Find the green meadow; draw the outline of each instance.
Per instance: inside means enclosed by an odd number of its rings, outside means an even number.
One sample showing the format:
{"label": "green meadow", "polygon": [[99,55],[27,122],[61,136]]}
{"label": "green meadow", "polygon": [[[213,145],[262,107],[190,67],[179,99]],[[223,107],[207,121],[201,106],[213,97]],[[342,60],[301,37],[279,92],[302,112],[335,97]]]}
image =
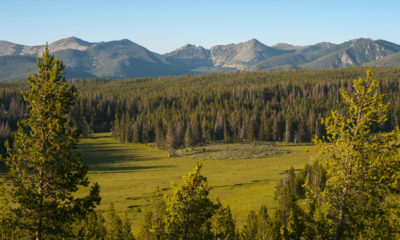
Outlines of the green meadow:
{"label": "green meadow", "polygon": [[[123,144],[113,140],[110,133],[96,133],[92,137],[81,140],[79,146],[83,159],[89,166],[89,178],[91,182],[98,182],[101,187],[102,202],[97,210],[106,211],[112,201],[119,214],[126,212],[137,230],[142,221],[145,210],[149,207],[151,194],[159,187],[167,193],[172,183],[181,184],[183,175],[191,171],[197,161],[203,164],[202,174],[206,176],[212,189],[210,193],[212,199],[218,199],[224,204],[230,205],[237,225],[242,226],[250,210],[259,208],[262,204],[266,204],[269,208],[275,208],[274,192],[277,181],[284,176],[285,170],[292,166],[296,169],[302,168],[309,158],[305,151],[307,146],[303,145],[255,143],[251,144],[212,144],[207,146],[184,150],[179,150],[176,157],[169,158],[166,151],[155,148],[153,144],[133,144],[129,143]],[[86,188],[80,192],[86,192]]]}

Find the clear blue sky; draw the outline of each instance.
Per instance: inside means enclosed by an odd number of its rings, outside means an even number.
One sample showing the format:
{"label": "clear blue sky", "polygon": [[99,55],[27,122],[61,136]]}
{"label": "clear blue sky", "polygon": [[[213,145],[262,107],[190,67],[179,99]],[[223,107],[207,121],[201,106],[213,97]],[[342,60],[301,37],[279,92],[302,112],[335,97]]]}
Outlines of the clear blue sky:
{"label": "clear blue sky", "polygon": [[305,45],[325,41],[337,43],[360,37],[368,37],[374,39],[383,39],[400,44],[400,0],[338,0],[334,1],[316,0],[213,0],[110,0],[106,1],[100,0],[0,0],[0,40],[6,40],[25,45],[39,45],[66,37],[73,36],[92,42],[115,40],[126,38],[158,53],[169,52],[187,43],[209,47],[218,44],[238,43],[254,38],[268,45],[284,42],[297,45]]}

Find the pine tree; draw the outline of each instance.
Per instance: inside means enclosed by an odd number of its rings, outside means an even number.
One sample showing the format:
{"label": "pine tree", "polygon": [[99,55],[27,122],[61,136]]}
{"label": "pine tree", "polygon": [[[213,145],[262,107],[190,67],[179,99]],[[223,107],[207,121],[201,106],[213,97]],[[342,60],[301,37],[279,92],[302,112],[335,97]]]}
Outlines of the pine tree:
{"label": "pine tree", "polygon": [[192,131],[192,127],[190,123],[187,126],[185,134],[185,147],[188,148],[193,146],[194,144],[194,137]]}
{"label": "pine tree", "polygon": [[274,239],[301,239],[305,230],[305,226],[304,213],[297,203],[296,194],[297,196],[298,180],[293,167],[291,167],[289,171],[287,176],[277,185],[276,196],[278,202],[278,206],[273,217],[272,222],[271,232]]}
{"label": "pine tree", "polygon": [[284,134],[285,138],[285,142],[288,143],[291,141],[291,121],[288,117],[285,122],[285,132]]}
{"label": "pine tree", "polygon": [[[162,123],[163,122],[159,121],[158,122],[155,129],[155,144],[156,148],[162,148],[163,143],[164,139],[164,135],[162,127]],[[133,141],[135,141],[134,139]]]}
{"label": "pine tree", "polygon": [[235,238],[235,226],[231,211],[229,206],[224,207],[219,203],[217,203],[218,208],[210,220],[211,222],[211,231],[213,235],[213,239],[216,240],[234,240]]}
{"label": "pine tree", "polygon": [[151,209],[145,213],[145,217],[144,222],[140,230],[139,235],[140,239],[145,240],[157,240],[166,239],[165,222],[167,214],[166,204],[166,200],[164,196],[158,187],[157,190],[152,194],[151,201]]}
{"label": "pine tree", "polygon": [[141,136],[139,127],[137,122],[136,120],[133,124],[132,129],[133,134],[132,134],[133,136],[133,140],[132,138],[133,143],[139,143],[141,140]]}
{"label": "pine tree", "polygon": [[263,240],[272,239],[272,223],[268,213],[267,207],[264,205],[263,204],[257,214],[258,219],[257,220],[257,238],[255,239]]}
{"label": "pine tree", "polygon": [[100,214],[96,214],[96,212],[92,212],[88,214],[87,218],[81,221],[74,222],[73,229],[75,231],[74,236],[75,239],[90,240],[97,240],[104,239],[106,238],[107,230],[105,226],[105,221],[102,215]]}
{"label": "pine tree", "polygon": [[110,218],[109,219],[107,235],[106,239],[109,240],[134,240],[134,238],[131,232],[131,225],[125,213],[125,221],[124,221],[116,214],[113,203],[111,203],[109,211]]}
{"label": "pine tree", "polygon": [[73,122],[67,118],[76,98],[76,88],[68,86],[63,75],[64,66],[62,62],[50,54],[47,45],[42,60],[37,56],[38,73],[28,76],[29,91],[23,93],[29,113],[29,118],[20,121],[13,148],[7,147],[8,156],[5,160],[8,170],[7,180],[9,184],[7,191],[8,196],[11,200],[10,209],[10,217],[14,224],[36,239],[54,238],[68,235],[68,230],[74,218],[83,217],[100,202],[99,191],[99,186],[94,183],[88,196],[81,198],[74,197],[74,193],[82,186],[88,186],[89,182],[86,176],[87,167],[82,161],[79,153],[74,150],[78,142],[79,132],[73,129]]}
{"label": "pine tree", "polygon": [[167,212],[166,231],[168,235],[168,239],[180,240],[199,239],[211,239],[210,223],[209,221],[215,210],[215,206],[208,197],[209,189],[206,178],[200,174],[202,164],[196,164],[195,169],[183,178],[185,182],[179,186],[173,186],[173,196],[167,201]]}
{"label": "pine tree", "polygon": [[258,231],[258,218],[256,212],[252,210],[249,214],[247,220],[246,224],[243,226],[242,233],[242,239],[245,240],[251,240],[256,239]]}
{"label": "pine tree", "polygon": [[176,140],[174,128],[172,124],[170,124],[168,128],[167,134],[166,137],[166,146],[168,153],[168,157],[174,157],[177,148],[176,144]]}
{"label": "pine tree", "polygon": [[[321,202],[318,206],[322,207],[327,213],[328,224],[331,234],[330,238],[339,239],[359,238],[366,239],[398,239],[400,228],[397,221],[393,221],[391,215],[399,209],[399,187],[398,180],[400,176],[400,166],[399,151],[400,133],[399,129],[387,133],[371,132],[373,127],[387,120],[388,104],[383,103],[384,95],[379,90],[379,81],[372,79],[372,71],[368,68],[365,79],[360,78],[353,81],[354,93],[350,94],[341,89],[341,94],[347,107],[341,114],[335,111],[323,121],[329,136],[325,139],[316,139],[316,154],[313,159],[322,164],[326,171],[327,181],[322,193],[315,191],[310,187],[310,202]],[[321,219],[326,219],[322,215]]]}

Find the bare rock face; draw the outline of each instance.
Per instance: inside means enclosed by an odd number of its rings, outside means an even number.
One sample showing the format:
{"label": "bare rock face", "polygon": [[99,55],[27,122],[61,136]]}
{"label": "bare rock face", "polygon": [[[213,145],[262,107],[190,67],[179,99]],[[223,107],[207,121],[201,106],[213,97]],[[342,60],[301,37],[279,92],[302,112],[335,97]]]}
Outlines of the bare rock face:
{"label": "bare rock face", "polygon": [[87,42],[75,37],[69,37],[71,38],[67,38],[59,40],[54,42],[49,45],[49,49],[51,52],[55,52],[63,50],[71,49],[83,51],[87,49],[91,46],[95,44],[96,43],[91,43]]}
{"label": "bare rock face", "polygon": [[14,55],[15,51],[15,49],[14,48],[18,45],[16,44],[11,42],[5,41],[0,41],[0,56],[5,56]]}
{"label": "bare rock face", "polygon": [[203,47],[190,44],[186,44],[186,45],[171,52],[163,55],[166,59],[166,60],[172,64],[175,64],[187,68],[193,69],[199,67],[208,67],[213,66],[210,56],[210,50],[203,48]]}
{"label": "bare rock face", "polygon": [[165,54],[164,56],[168,57],[172,57],[184,59],[194,59],[196,58],[201,59],[205,59],[210,57],[210,51],[200,46],[198,46],[190,44],[187,44],[182,47],[177,49],[172,52]]}
{"label": "bare rock face", "polygon": [[236,68],[236,69],[243,70],[249,69],[257,62],[265,60],[271,57],[278,56],[287,52],[284,50],[272,48],[265,45],[255,39],[245,42],[237,44],[222,45],[218,45],[210,49],[211,58],[214,64],[217,66]]}

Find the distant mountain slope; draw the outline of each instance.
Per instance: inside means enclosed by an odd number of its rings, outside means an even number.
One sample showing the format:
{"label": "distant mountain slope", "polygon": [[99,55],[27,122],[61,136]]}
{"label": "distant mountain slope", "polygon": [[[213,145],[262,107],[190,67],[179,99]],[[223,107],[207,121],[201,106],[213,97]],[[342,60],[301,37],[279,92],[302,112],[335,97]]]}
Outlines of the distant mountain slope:
{"label": "distant mountain slope", "polygon": [[[375,41],[369,39],[355,39],[341,44],[334,47],[328,49],[332,49],[336,50],[327,54],[323,54],[316,59],[302,65],[303,68],[319,69],[328,68],[335,68],[349,66],[357,66],[362,65],[366,63],[392,54],[400,51],[400,46],[396,44],[381,40]],[[310,54],[306,55],[306,59],[307,58]]]}
{"label": "distant mountain slope", "polygon": [[395,53],[400,52],[400,45],[395,44],[384,40],[375,40],[361,38],[348,41],[338,45],[329,43],[321,43],[304,47],[294,46],[286,44],[281,44],[275,45],[276,48],[285,49],[288,51],[293,51],[293,53],[283,55],[263,61],[255,65],[253,69],[257,70],[270,69],[285,69],[300,68],[315,69],[336,68],[350,66],[359,66],[364,64],[390,55]]}
{"label": "distant mountain slope", "polygon": [[[49,50],[55,55],[59,56],[63,61],[66,67],[66,75],[68,78],[81,77],[85,78],[90,77],[120,78],[150,76],[177,75],[187,73],[187,70],[179,66],[168,63],[161,55],[152,52],[141,46],[126,39],[115,41],[95,43],[90,43],[74,37],[63,39],[49,44]],[[0,80],[20,80],[25,79],[27,74],[35,70],[36,57],[35,56],[43,51],[44,46],[29,47],[2,41],[0,44],[0,59],[0,69],[6,71],[1,74]]]}
{"label": "distant mountain slope", "polygon": [[148,50],[143,47],[128,40],[124,38],[124,40],[99,43],[87,49],[86,51],[90,60],[89,61],[91,65],[90,70],[95,76],[102,77],[127,77],[150,76],[175,75],[185,73],[185,71],[176,66],[170,64],[161,56]]}
{"label": "distant mountain slope", "polygon": [[172,52],[162,55],[170,62],[174,64],[181,64],[190,70],[210,72],[208,71],[218,70],[222,71],[227,70],[247,70],[251,69],[253,65],[263,60],[276,56],[290,52],[289,51],[268,47],[255,39],[245,42],[237,44],[219,45],[213,47],[209,50],[199,46],[199,47],[192,45],[186,45]]}
{"label": "distant mountain slope", "polygon": [[303,54],[328,48],[335,46],[337,45],[329,42],[322,42],[313,45],[303,46],[296,46],[285,43],[279,43],[275,45],[271,46],[274,48],[288,51],[292,51],[293,53],[302,54]]}
{"label": "distant mountain slope", "polygon": [[307,61],[305,57],[303,55],[294,53],[295,54],[287,54],[281,55],[262,61],[259,63],[253,66],[253,70],[274,69],[278,69],[287,70],[291,69],[296,68],[301,64],[305,63]]}
{"label": "distant mountain slope", "polygon": [[369,62],[363,65],[370,66],[400,66],[400,52],[387,56],[379,59],[378,59],[374,61]]}
{"label": "distant mountain slope", "polygon": [[36,55],[43,46],[25,46],[9,42],[5,41],[0,41],[0,56],[9,56],[28,55]]}
{"label": "distant mountain slope", "polygon": [[[51,52],[55,52],[65,50],[78,50],[83,51],[94,45],[95,45],[95,43],[91,43],[80,39],[75,37],[70,37],[68,38],[62,39],[49,44],[49,49]],[[43,51],[45,49],[43,48],[39,49],[39,53]]]}
{"label": "distant mountain slope", "polygon": [[0,56],[0,80],[3,81],[22,80],[26,79],[28,74],[33,72],[37,70],[36,61],[36,57],[30,56]]}
{"label": "distant mountain slope", "polygon": [[[75,37],[69,37],[49,44],[50,51],[62,59],[66,67],[66,78],[128,78],[148,76],[178,75],[188,73],[217,72],[243,70],[291,69],[296,68],[322,69],[364,65],[379,66],[389,66],[400,65],[400,45],[386,41],[361,38],[352,40],[339,44],[325,42],[304,46],[296,46],[284,43],[280,43],[271,47],[267,46],[255,39],[236,44],[216,45],[208,49],[198,46],[188,44],[169,53],[161,55],[153,52],[127,39],[105,42],[88,42]],[[0,41],[0,81],[21,80],[26,79],[27,74],[36,70],[35,62],[37,55],[43,51],[44,46],[25,46],[6,41]]]}
{"label": "distant mountain slope", "polygon": [[210,56],[215,66],[230,68],[235,68],[241,70],[245,70],[250,69],[252,65],[269,58],[283,54],[287,53],[289,51],[272,48],[265,45],[255,39],[242,43],[236,44],[223,45],[219,45],[215,46],[210,49]]}
{"label": "distant mountain slope", "polygon": [[184,67],[188,69],[194,69],[200,67],[213,67],[214,65],[210,57],[210,50],[204,48],[200,46],[190,45],[192,44],[188,44],[184,46],[164,55],[167,61],[173,64],[178,65]]}

